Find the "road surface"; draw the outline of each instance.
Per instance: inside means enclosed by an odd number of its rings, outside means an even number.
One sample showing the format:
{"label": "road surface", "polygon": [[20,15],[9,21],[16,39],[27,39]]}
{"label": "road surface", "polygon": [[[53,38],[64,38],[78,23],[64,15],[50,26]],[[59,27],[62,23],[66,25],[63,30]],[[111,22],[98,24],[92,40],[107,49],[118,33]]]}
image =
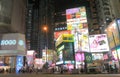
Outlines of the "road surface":
{"label": "road surface", "polygon": [[120,77],[120,74],[41,74],[31,73],[27,73],[25,74],[0,74],[0,77]]}

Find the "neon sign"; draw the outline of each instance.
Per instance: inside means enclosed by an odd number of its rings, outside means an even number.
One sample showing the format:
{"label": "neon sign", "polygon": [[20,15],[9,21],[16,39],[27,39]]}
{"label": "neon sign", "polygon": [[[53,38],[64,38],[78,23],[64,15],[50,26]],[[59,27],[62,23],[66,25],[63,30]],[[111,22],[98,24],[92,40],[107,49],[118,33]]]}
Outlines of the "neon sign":
{"label": "neon sign", "polygon": [[16,45],[17,41],[16,43],[16,40],[1,40],[0,43],[0,45]]}

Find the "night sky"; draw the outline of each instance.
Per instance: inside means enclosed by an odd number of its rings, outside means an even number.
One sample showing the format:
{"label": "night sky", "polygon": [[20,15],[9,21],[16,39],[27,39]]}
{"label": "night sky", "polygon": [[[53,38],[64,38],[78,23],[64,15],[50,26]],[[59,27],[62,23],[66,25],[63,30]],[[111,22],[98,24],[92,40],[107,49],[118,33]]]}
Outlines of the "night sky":
{"label": "night sky", "polygon": [[64,11],[69,8],[72,8],[82,6],[89,6],[88,0],[53,0],[55,1],[55,5],[53,6],[55,6],[55,10],[56,12],[60,11]]}

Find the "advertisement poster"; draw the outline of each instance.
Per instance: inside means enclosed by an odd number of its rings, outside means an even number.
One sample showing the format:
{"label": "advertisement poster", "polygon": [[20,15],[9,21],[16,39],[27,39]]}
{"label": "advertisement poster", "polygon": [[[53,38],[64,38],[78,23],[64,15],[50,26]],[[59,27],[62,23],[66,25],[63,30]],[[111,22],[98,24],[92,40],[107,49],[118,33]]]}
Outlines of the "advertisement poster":
{"label": "advertisement poster", "polygon": [[106,34],[99,34],[97,35],[91,35],[89,36],[89,40],[91,52],[104,52],[109,51],[109,47],[108,43],[107,36]]}
{"label": "advertisement poster", "polygon": [[28,51],[27,52],[27,56],[26,54],[27,62],[28,66],[32,66],[34,62],[35,55],[35,51],[34,50],[30,50]]}
{"label": "advertisement poster", "polygon": [[87,20],[86,11],[85,7],[77,7],[79,8],[75,8],[67,9],[66,12],[67,26],[67,30],[73,30],[79,28],[77,27],[81,28],[85,28],[88,27],[86,23],[87,23]]}
{"label": "advertisement poster", "polygon": [[84,62],[85,58],[84,53],[75,53],[75,60],[78,62]]}
{"label": "advertisement poster", "polygon": [[67,9],[66,12],[67,26],[67,30],[71,30],[71,32],[74,36],[74,51],[77,52],[89,52],[89,48],[88,37],[89,33],[88,35],[88,25],[87,21],[86,8],[84,7],[77,7],[79,8],[75,8]]}
{"label": "advertisement poster", "polygon": [[71,31],[69,30],[64,30],[66,31],[62,31],[54,32],[54,38],[56,41],[58,37],[63,34],[71,34]]}
{"label": "advertisement poster", "polygon": [[116,61],[118,60],[118,57],[120,61],[120,48],[117,48],[117,50],[112,50],[112,59]]}
{"label": "advertisement poster", "polygon": [[113,23],[112,21],[106,30],[108,37],[108,39],[110,46],[111,49],[115,47],[116,44],[116,46],[120,45],[120,39],[119,41],[120,38],[117,24],[114,20]]}
{"label": "advertisement poster", "polygon": [[19,73],[19,71],[23,66],[23,56],[17,56],[16,63],[16,73]]}
{"label": "advertisement poster", "polygon": [[92,55],[92,59],[95,60],[104,60],[103,53],[93,53]]}
{"label": "advertisement poster", "polygon": [[88,33],[88,29],[80,29],[78,32],[74,33],[74,48],[75,52],[89,52],[89,46]]}

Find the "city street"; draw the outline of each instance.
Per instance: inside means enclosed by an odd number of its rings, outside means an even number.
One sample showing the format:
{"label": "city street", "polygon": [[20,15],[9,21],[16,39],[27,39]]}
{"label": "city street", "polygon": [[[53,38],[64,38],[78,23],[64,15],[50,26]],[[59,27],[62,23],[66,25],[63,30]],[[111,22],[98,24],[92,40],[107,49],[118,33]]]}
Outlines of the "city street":
{"label": "city street", "polygon": [[26,74],[0,74],[0,77],[120,77],[120,74],[41,74],[31,73],[33,74],[28,73]]}

